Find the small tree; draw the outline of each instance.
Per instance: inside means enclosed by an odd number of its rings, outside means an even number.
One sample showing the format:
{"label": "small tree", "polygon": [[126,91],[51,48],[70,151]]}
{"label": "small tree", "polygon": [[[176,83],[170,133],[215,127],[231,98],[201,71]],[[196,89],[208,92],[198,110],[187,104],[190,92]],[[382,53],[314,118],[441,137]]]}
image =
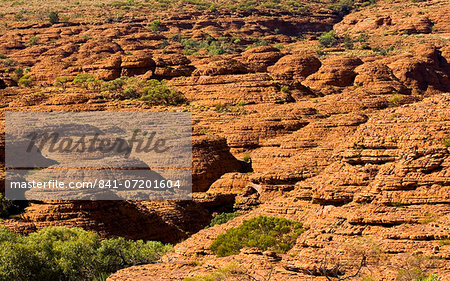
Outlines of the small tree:
{"label": "small tree", "polygon": [[150,263],[156,261],[166,252],[171,249],[171,245],[164,245],[160,242],[148,241],[149,242],[126,240],[122,238],[100,240],[96,233],[77,228],[53,227],[43,229],[28,236],[23,236],[12,233],[4,227],[0,227],[0,280],[36,281],[45,280],[66,280],[70,281],[83,280],[103,280],[110,274],[122,268],[143,263]]}

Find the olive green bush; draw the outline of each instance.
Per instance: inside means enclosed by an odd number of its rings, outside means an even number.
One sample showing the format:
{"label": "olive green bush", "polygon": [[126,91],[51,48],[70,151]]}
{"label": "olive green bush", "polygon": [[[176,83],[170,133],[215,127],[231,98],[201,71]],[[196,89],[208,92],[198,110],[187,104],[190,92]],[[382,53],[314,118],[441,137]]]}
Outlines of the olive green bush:
{"label": "olive green bush", "polygon": [[73,82],[74,84],[89,90],[93,90],[98,91],[101,87],[101,81],[97,79],[96,78],[93,74],[87,73],[80,73],[74,78]]}
{"label": "olive green bush", "polygon": [[334,30],[330,30],[332,31],[322,33],[319,38],[319,42],[321,46],[328,47],[330,47],[335,45],[338,43],[338,39]]}
{"label": "olive green bush", "polygon": [[0,280],[34,281],[41,280],[104,280],[109,274],[125,267],[143,263],[151,263],[160,258],[171,246],[151,241],[147,242],[126,240],[122,238],[100,240],[96,233],[77,228],[53,227],[44,229],[26,236],[14,234],[2,226],[0,232]]}
{"label": "olive green bush", "polygon": [[75,85],[89,90],[98,91],[109,98],[122,100],[129,99],[139,99],[151,105],[178,105],[186,103],[186,99],[183,94],[169,87],[164,80],[160,81],[155,79],[147,80],[140,79],[133,77],[122,77],[109,81],[104,81],[96,79],[94,75],[87,73],[80,73],[74,78],[73,83]]}
{"label": "olive green bush", "polygon": [[209,227],[213,227],[211,226],[223,224],[241,215],[242,214],[238,212],[235,212],[231,213],[222,213],[213,218],[208,226]]}
{"label": "olive green bush", "polygon": [[242,225],[236,228],[229,229],[226,233],[219,235],[209,248],[220,257],[238,254],[240,250],[245,247],[256,247],[262,250],[272,250],[279,253],[285,253],[293,247],[298,236],[305,231],[302,226],[302,223],[282,218],[266,216],[261,216],[244,221]]}
{"label": "olive green bush", "polygon": [[177,105],[182,104],[186,102],[184,95],[176,91],[171,89],[163,82],[153,79],[146,81],[148,86],[143,88],[143,93],[140,99],[150,104],[169,105]]}

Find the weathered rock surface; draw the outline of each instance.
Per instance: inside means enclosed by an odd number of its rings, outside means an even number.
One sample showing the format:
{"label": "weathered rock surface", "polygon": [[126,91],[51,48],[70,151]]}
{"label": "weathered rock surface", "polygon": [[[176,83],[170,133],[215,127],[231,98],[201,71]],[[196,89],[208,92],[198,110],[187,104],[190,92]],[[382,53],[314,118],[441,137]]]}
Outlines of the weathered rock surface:
{"label": "weathered rock surface", "polygon": [[[329,3],[309,2],[305,12],[298,15],[266,9],[252,11],[200,8],[184,2],[185,14],[157,11],[142,1],[143,8],[117,9],[108,5],[82,10],[86,17],[71,17],[68,22],[52,25],[42,22],[29,12],[24,15],[29,21],[15,20],[14,5],[3,5],[6,14],[0,20],[7,23],[0,34],[0,116],[9,111],[113,111],[138,112],[190,111],[193,118],[193,201],[91,202],[34,202],[18,217],[4,220],[2,224],[17,232],[27,233],[49,226],[76,226],[99,232],[102,237],[124,236],[128,238],[180,243],[160,263],[127,268],[111,276],[109,280],[180,280],[188,276],[205,275],[234,262],[259,279],[284,280],[327,280],[322,271],[333,271],[337,263],[341,264],[340,273],[347,275],[355,274],[364,252],[367,264],[355,280],[368,276],[377,280],[394,280],[399,270],[418,257],[425,272],[438,272],[442,280],[450,279],[449,259],[450,219],[450,155],[448,144],[450,133],[449,60],[450,11],[447,2],[441,0],[417,1],[401,0],[394,3],[382,1],[355,9],[339,23],[340,17],[329,9]],[[214,239],[229,228],[239,226],[243,220],[263,214],[302,221],[307,229],[288,253],[280,254],[246,247],[237,255],[217,259],[208,248]],[[125,75],[143,79],[167,79],[167,85],[185,95],[188,105],[170,106],[151,106],[135,99],[114,100],[97,88],[76,86],[71,81],[78,73],[90,73],[105,82]],[[239,210],[245,214],[225,224],[201,230],[215,214]],[[335,26],[337,45],[330,48],[321,47],[316,39],[323,32],[328,31]],[[19,81],[21,72],[31,75],[30,87]],[[67,83],[55,83],[58,76],[67,76]],[[4,190],[4,173],[0,171],[0,190]],[[153,22],[157,16],[161,20],[158,29]],[[4,132],[4,122],[0,122],[0,132]],[[0,139],[1,159],[4,143]],[[78,8],[68,7],[67,13]]]}
{"label": "weathered rock surface", "polygon": [[316,72],[320,68],[321,64],[320,60],[313,54],[305,52],[305,53],[289,55],[285,56],[280,59],[272,66],[268,68],[269,72],[278,76],[282,77],[298,79],[303,79],[311,74]]}
{"label": "weathered rock surface", "polygon": [[212,183],[225,173],[238,171],[242,168],[239,162],[230,152],[226,142],[226,139],[209,136],[201,136],[193,140],[193,175],[192,179],[194,192],[201,191],[206,191]]}
{"label": "weathered rock surface", "polygon": [[[421,266],[439,269],[439,275],[445,278],[450,275],[450,268],[447,262],[449,250],[445,242],[450,236],[449,220],[450,152],[442,143],[442,138],[450,133],[449,123],[450,96],[446,94],[394,109],[381,110],[356,128],[348,139],[334,150],[333,162],[316,175],[306,180],[297,182],[293,190],[273,200],[268,201],[244,216],[239,217],[225,224],[203,230],[176,246],[174,252],[170,254],[159,264],[125,269],[111,276],[108,280],[145,280],[145,275],[151,273],[158,280],[181,279],[186,276],[204,275],[211,271],[209,267],[219,268],[232,263],[244,264],[248,274],[255,276],[271,275],[278,280],[306,280],[312,275],[323,275],[324,259],[328,259],[324,267],[330,271],[339,261],[341,274],[350,275],[356,272],[364,253],[366,257],[366,266],[362,268],[362,276],[394,279],[399,269],[416,254],[432,257],[432,263],[425,262]],[[244,220],[261,214],[279,216],[304,222],[307,231],[300,236],[292,250],[276,259],[256,251],[243,250],[241,254],[222,258],[216,257],[207,250],[216,236],[232,227],[238,226]],[[248,185],[238,175],[228,174],[212,185],[211,192],[221,186],[227,192]],[[180,264],[184,264],[186,269],[180,270]],[[250,177],[253,182],[257,182],[256,178]]]}
{"label": "weathered rock surface", "polygon": [[[322,62],[321,68],[316,72],[308,77],[303,83],[304,85],[312,88],[323,94],[335,91],[339,87],[347,87],[353,85],[354,80],[357,74],[355,71],[355,68],[363,63],[359,58],[349,57],[338,57],[336,58],[328,58]],[[370,73],[368,70],[364,73]]]}

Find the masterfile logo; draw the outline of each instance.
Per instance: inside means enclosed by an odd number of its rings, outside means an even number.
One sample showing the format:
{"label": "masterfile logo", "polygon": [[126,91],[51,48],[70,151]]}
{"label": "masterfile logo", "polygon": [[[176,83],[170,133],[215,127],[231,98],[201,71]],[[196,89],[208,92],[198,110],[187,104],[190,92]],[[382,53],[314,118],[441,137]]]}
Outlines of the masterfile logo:
{"label": "masterfile logo", "polygon": [[5,126],[6,136],[5,153],[6,175],[6,198],[13,200],[145,200],[191,199],[192,183],[191,179],[192,157],[192,119],[190,113],[123,113],[109,112],[57,113],[31,113],[20,112],[6,114]]}

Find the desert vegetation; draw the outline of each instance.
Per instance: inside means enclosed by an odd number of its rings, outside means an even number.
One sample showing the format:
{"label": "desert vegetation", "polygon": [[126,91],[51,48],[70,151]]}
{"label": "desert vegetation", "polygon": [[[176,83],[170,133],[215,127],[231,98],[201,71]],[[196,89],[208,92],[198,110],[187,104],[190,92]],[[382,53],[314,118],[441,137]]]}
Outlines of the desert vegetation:
{"label": "desert vegetation", "polygon": [[122,268],[133,265],[157,261],[165,253],[171,249],[171,245],[164,245],[159,242],[153,242],[133,241],[122,238],[117,238],[100,240],[96,233],[86,231],[79,228],[49,227],[27,236],[15,234],[2,227],[0,231],[0,280],[7,280],[104,280],[112,273]]}
{"label": "desert vegetation", "polygon": [[240,226],[229,230],[225,233],[218,236],[211,246],[210,249],[220,257],[227,256],[239,253],[239,250],[245,247],[256,247],[262,250],[272,250],[280,253],[284,253],[291,249],[297,238],[304,230],[301,223],[288,220],[282,218],[263,216],[259,216],[259,217],[247,220]]}
{"label": "desert vegetation", "polygon": [[[127,99],[137,99],[153,105],[177,105],[185,103],[186,100],[183,94],[170,88],[164,81],[159,81],[155,79],[145,80],[132,77],[122,77],[109,81],[98,80],[94,75],[86,73],[80,73],[73,80],[74,85],[90,90],[100,92],[110,98],[122,100]],[[64,86],[69,80],[65,77],[58,77],[54,84]]]}
{"label": "desert vegetation", "polygon": [[235,212],[231,213],[223,213],[219,214],[212,219],[211,222],[208,227],[211,227],[217,225],[223,224],[241,215],[242,214],[238,212]]}

